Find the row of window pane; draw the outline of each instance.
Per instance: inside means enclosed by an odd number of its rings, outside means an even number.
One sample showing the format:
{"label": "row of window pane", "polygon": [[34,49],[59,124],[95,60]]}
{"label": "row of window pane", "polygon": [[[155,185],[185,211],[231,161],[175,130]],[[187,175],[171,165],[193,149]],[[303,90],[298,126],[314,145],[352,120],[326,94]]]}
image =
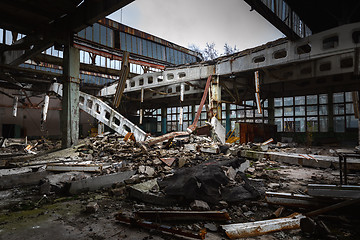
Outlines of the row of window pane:
{"label": "row of window pane", "polygon": [[[160,60],[169,62],[176,65],[194,62],[196,61],[196,57],[174,49],[156,43],[148,40],[137,37],[128,33],[120,32],[120,48],[121,50],[149,57]],[[78,33],[78,36],[87,40],[96,42],[100,44],[108,46],[108,47],[117,48],[114,43],[114,30],[100,24],[96,23],[92,26],[90,26],[83,30]]]}
{"label": "row of window pane", "polygon": [[[322,94],[318,95],[314,95],[278,98],[274,99],[275,110],[274,108],[275,123],[279,132],[283,131],[288,132],[303,132],[307,131],[314,132],[327,132],[329,123],[328,108],[329,108],[327,94]],[[345,132],[346,129],[351,128],[358,128],[358,121],[354,116],[354,111],[351,92],[341,92],[332,94],[333,105],[332,105],[334,117],[333,120],[334,128],[334,132]]]}

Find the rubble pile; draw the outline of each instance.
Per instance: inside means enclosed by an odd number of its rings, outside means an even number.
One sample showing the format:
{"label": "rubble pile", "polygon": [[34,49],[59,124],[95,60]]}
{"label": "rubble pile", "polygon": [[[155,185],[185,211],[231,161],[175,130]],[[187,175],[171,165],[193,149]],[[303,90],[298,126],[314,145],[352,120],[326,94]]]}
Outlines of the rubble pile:
{"label": "rubble pile", "polygon": [[57,140],[50,140],[46,139],[34,140],[21,139],[9,138],[0,138],[0,155],[7,154],[12,156],[17,155],[24,155],[32,153],[34,154],[47,152],[47,151],[55,149],[60,149],[61,145],[61,142]]}
{"label": "rubble pile", "polygon": [[[206,136],[198,136],[180,132],[175,134],[141,142],[137,142],[132,138],[107,133],[86,139],[79,145],[71,149],[64,149],[53,155],[49,154],[44,158],[36,156],[41,154],[32,154],[35,158],[26,161],[16,177],[12,177],[10,169],[1,173],[0,189],[5,190],[12,188],[17,180],[22,185],[36,185],[31,194],[35,194],[33,207],[37,208],[44,204],[55,203],[69,196],[82,199],[79,203],[85,216],[93,216],[97,221],[100,215],[106,223],[112,214],[118,222],[134,226],[190,238],[203,239],[213,232],[220,238],[225,234],[230,238],[250,237],[277,231],[273,237],[284,239],[297,239],[300,234],[310,237],[324,236],[332,238],[336,235],[322,215],[315,211],[330,205],[336,210],[340,207],[357,204],[359,188],[354,187],[346,188],[347,198],[345,202],[330,194],[336,190],[338,195],[344,194],[344,188],[326,185],[312,186],[317,183],[333,184],[338,181],[339,172],[328,167],[324,170],[303,167],[296,164],[292,166],[272,158],[280,156],[287,159],[292,157],[293,145],[286,143],[272,144],[270,140],[262,144],[225,144]],[[315,156],[320,150],[303,148],[297,150],[296,161],[300,162],[299,157],[317,163],[321,160],[320,155]],[[50,150],[55,144],[37,141],[29,143],[32,151]],[[348,181],[355,184],[360,177],[353,173],[347,173]],[[25,143],[16,143],[20,152],[24,153]],[[284,234],[284,229],[298,229]],[[324,193],[332,196],[323,197]],[[357,234],[352,229],[351,235]],[[271,155],[273,152],[281,155]],[[78,200],[68,200],[74,202]]]}
{"label": "rubble pile", "polygon": [[107,134],[104,136],[101,135],[96,137],[86,139],[84,144],[77,146],[77,150],[79,153],[79,158],[86,161],[89,164],[103,164],[103,174],[106,174],[129,170],[137,170],[137,173],[140,178],[153,177],[163,177],[167,174],[173,173],[175,168],[190,167],[195,166],[208,160],[223,160],[230,159],[238,156],[228,153],[227,155],[228,146],[215,143],[208,137],[193,136],[185,137],[180,137],[169,140],[144,149],[142,145],[131,140],[125,141],[124,138],[116,134]]}

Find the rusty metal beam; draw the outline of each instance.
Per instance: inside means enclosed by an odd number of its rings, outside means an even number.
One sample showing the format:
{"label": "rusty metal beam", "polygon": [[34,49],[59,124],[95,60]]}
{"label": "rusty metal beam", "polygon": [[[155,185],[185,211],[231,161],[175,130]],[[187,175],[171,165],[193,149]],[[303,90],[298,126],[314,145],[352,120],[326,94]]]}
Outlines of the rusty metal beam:
{"label": "rusty metal beam", "polygon": [[206,99],[209,89],[212,77],[212,75],[210,75],[207,80],[204,91],[199,107],[198,111],[197,112],[195,118],[193,122],[188,128],[190,131],[194,131],[196,129],[197,123],[200,117],[202,109],[206,100]]}
{"label": "rusty metal beam", "polygon": [[224,225],[221,226],[225,231],[226,235],[231,239],[235,239],[242,238],[257,236],[273,232],[285,230],[296,229],[300,228],[300,219],[304,218],[303,214],[295,213],[287,217],[262,221],[243,223]]}
{"label": "rusty metal beam", "polygon": [[161,136],[149,139],[144,142],[146,145],[151,146],[158,143],[162,142],[175,137],[180,136],[189,135],[189,133],[184,131],[182,132],[173,132],[165,134]]}

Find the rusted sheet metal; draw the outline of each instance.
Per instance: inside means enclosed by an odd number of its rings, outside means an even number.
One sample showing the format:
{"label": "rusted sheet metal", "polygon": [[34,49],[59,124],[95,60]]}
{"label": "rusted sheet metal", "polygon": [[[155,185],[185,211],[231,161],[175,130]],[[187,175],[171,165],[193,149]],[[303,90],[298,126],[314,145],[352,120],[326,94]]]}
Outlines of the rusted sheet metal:
{"label": "rusted sheet metal", "polygon": [[300,219],[305,217],[303,215],[298,213],[294,213],[288,217],[262,221],[243,223],[236,224],[222,225],[222,227],[225,231],[227,235],[230,239],[237,239],[246,237],[250,237],[262,235],[273,232],[278,231],[294,229],[300,228]]}
{"label": "rusted sheet metal", "polygon": [[293,207],[308,208],[312,208],[322,206],[329,203],[330,201],[326,199],[319,199],[306,195],[298,194],[284,193],[268,192],[264,193],[266,194],[265,198],[268,203],[271,204],[284,206]]}
{"label": "rusted sheet metal", "polygon": [[255,71],[255,87],[256,93],[255,91],[255,96],[257,107],[258,113],[261,114],[262,112],[260,97],[260,84],[259,71]]}
{"label": "rusted sheet metal", "polygon": [[191,238],[196,239],[205,239],[206,231],[205,229],[201,229],[199,233],[195,233],[177,228],[172,226],[162,225],[155,223],[143,220],[133,218],[125,217],[120,213],[115,215],[115,218],[120,222],[136,226],[152,229],[163,232]]}
{"label": "rusted sheet metal", "polygon": [[124,57],[123,55],[124,61],[123,59],[122,64],[119,78],[118,83],[115,94],[113,102],[113,106],[116,108],[118,108],[120,104],[121,100],[125,87],[127,78],[128,78],[130,70],[129,59],[129,52],[124,52]]}
{"label": "rusted sheet metal", "polygon": [[129,139],[135,142],[136,142],[136,140],[134,134],[131,132],[129,132],[125,135],[124,140],[126,143]]}
{"label": "rusted sheet metal", "polygon": [[150,220],[177,221],[181,220],[192,221],[204,220],[207,221],[225,221],[230,219],[229,215],[227,212],[217,211],[139,211],[134,213],[136,217]]}
{"label": "rusted sheet metal", "polygon": [[175,136],[189,135],[189,133],[187,132],[170,132],[172,133],[168,133],[161,136],[149,139],[144,142],[146,144],[149,146],[151,146],[158,143],[165,141],[172,138],[177,137]]}
{"label": "rusted sheet metal", "polygon": [[273,138],[271,138],[266,141],[262,143],[262,145],[266,145],[274,141]]}
{"label": "rusted sheet metal", "polygon": [[204,91],[203,96],[200,103],[199,107],[194,120],[192,124],[187,128],[191,131],[194,131],[196,129],[197,123],[201,114],[202,109],[206,100],[207,95],[209,90],[210,84],[212,77],[212,75],[210,75],[207,80]]}
{"label": "rusted sheet metal", "polygon": [[159,159],[167,165],[167,166],[171,167],[171,166],[174,162],[176,159],[174,158],[161,158]]}
{"label": "rusted sheet metal", "polygon": [[102,165],[96,164],[66,164],[60,163],[62,164],[47,164],[46,169],[48,171],[62,172],[73,171],[93,172],[101,172],[102,170]]}

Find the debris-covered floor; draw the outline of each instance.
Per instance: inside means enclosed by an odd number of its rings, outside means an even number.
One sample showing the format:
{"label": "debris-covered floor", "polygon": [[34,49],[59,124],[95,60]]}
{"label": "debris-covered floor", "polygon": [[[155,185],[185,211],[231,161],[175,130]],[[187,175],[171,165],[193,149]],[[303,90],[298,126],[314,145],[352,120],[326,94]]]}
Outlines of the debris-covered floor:
{"label": "debris-covered floor", "polygon": [[[84,139],[81,145],[60,151],[59,142],[43,141],[22,142],[17,140],[2,141],[0,151],[0,239],[194,239],[224,239],[244,237],[250,239],[359,239],[360,210],[359,161],[348,155],[346,169],[340,173],[338,155],[345,152],[353,154],[355,149],[343,149],[326,147],[308,148],[283,143],[271,144],[220,144],[205,136],[188,135],[162,140],[157,143],[138,143],[114,134],[105,135]],[[341,173],[348,185],[339,186]]]}

